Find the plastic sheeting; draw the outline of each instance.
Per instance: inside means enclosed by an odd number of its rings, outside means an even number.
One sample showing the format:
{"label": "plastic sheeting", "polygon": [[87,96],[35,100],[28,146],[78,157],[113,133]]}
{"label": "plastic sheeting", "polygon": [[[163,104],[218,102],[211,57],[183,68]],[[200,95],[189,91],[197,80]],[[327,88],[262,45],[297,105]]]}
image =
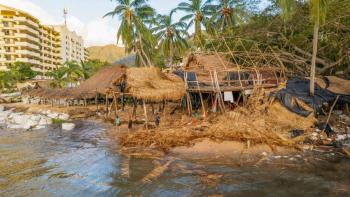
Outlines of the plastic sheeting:
{"label": "plastic sheeting", "polygon": [[307,109],[306,109],[300,105],[295,100],[298,99],[309,105],[311,107],[318,113],[323,104],[333,102],[336,98],[339,95],[339,99],[337,104],[341,104],[342,105],[346,104],[350,104],[350,95],[343,95],[337,94],[330,91],[325,88],[321,88],[319,85],[315,84],[315,96],[310,96],[309,90],[310,80],[303,78],[292,78],[287,81],[286,88],[281,90],[274,94],[275,97],[280,100],[281,103],[288,109],[293,112],[305,117],[311,114],[313,112]]}

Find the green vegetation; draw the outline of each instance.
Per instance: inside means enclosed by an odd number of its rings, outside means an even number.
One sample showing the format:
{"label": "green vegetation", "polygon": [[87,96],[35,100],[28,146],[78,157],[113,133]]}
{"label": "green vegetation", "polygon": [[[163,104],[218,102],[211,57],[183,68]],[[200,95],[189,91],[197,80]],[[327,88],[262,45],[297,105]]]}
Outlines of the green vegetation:
{"label": "green vegetation", "polygon": [[57,88],[63,88],[68,86],[72,86],[76,84],[80,81],[88,79],[100,69],[105,66],[106,66],[110,65],[106,62],[103,62],[99,60],[90,60],[86,62],[81,62],[80,64],[76,62],[67,62],[63,65],[59,66],[56,70],[46,73],[48,77],[52,78],[53,82],[51,84],[52,87]]}
{"label": "green vegetation", "polygon": [[5,91],[7,92],[11,92],[18,81],[19,82],[23,82],[26,80],[32,79],[36,77],[39,73],[31,69],[31,65],[27,63],[20,62],[16,62],[8,68],[10,70],[6,71],[0,71],[0,92],[7,90]]}
{"label": "green vegetation", "polygon": [[57,124],[68,123],[69,121],[58,118],[54,118],[52,119],[51,119],[53,124]]}
{"label": "green vegetation", "polygon": [[[62,88],[74,85],[83,80],[87,79],[97,72],[97,71],[103,67],[111,64],[97,60],[88,60],[90,61],[77,63],[78,62],[67,62],[63,65],[58,66],[55,70],[45,73],[45,77],[47,77],[52,80],[51,86],[54,88]],[[21,62],[17,62],[10,66],[8,71],[0,71],[0,92],[11,92],[15,91],[17,83],[21,83],[31,79],[33,79],[37,76],[43,76],[43,74],[32,70],[30,64]]]}

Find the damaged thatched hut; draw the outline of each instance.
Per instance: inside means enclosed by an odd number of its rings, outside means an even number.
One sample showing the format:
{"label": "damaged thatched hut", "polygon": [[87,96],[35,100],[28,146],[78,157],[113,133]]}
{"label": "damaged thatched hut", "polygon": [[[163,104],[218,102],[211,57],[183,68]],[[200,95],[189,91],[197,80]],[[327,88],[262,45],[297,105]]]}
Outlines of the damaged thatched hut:
{"label": "damaged thatched hut", "polygon": [[102,69],[86,81],[82,82],[78,87],[70,88],[65,88],[61,89],[57,88],[52,88],[45,86],[41,86],[37,85],[32,89],[23,93],[33,98],[38,98],[48,100],[83,100],[96,99],[98,95],[103,95],[108,98],[109,93],[113,93],[121,92],[120,89],[125,77],[125,66],[109,66]]}
{"label": "damaged thatched hut", "polygon": [[199,53],[197,54],[191,54],[185,59],[182,70],[175,71],[176,73],[184,78],[187,94],[187,105],[191,107],[187,108],[190,114],[192,110],[192,97],[199,95],[201,105],[204,113],[206,111],[204,101],[205,100],[211,100],[213,110],[216,110],[217,103],[221,111],[225,112],[225,101],[235,104],[235,94],[238,100],[244,98],[251,93],[253,89],[257,87],[270,88],[276,88],[281,84],[285,82],[286,78],[284,72],[284,68],[279,65],[269,65],[268,62],[274,62],[272,61],[267,61],[262,57],[262,62],[266,62],[266,67],[257,67],[258,64],[254,63],[249,67],[239,65],[233,56],[229,58],[227,55],[218,53],[212,54]]}

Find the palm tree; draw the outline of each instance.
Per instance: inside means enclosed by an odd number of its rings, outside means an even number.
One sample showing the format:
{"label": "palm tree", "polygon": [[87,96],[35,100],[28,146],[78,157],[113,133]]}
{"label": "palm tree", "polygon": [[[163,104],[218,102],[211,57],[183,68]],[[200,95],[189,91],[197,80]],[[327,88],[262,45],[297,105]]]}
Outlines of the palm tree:
{"label": "palm tree", "polygon": [[317,54],[318,42],[319,26],[325,23],[326,16],[327,0],[310,0],[310,13],[312,20],[314,24],[313,37],[313,48],[311,65],[310,82],[310,93],[313,97],[314,94],[315,88],[315,82],[316,62]]}
{"label": "palm tree", "polygon": [[83,75],[82,67],[78,64],[75,62],[74,62],[69,61],[65,63],[62,68],[65,74],[65,80],[71,85],[79,81]]}
{"label": "palm tree", "polygon": [[[329,0],[310,0],[310,13],[312,21],[314,25],[313,32],[313,48],[311,64],[310,79],[310,95],[314,96],[315,84],[315,80],[316,64],[317,54],[318,42],[319,26],[325,23],[326,16],[327,2]],[[291,13],[293,9],[292,7],[295,2],[291,4],[291,2],[296,0],[278,0],[281,2],[280,5],[283,11],[282,14],[283,12],[287,16]]]}
{"label": "palm tree", "polygon": [[213,0],[208,0],[204,3],[203,0],[188,0],[188,2],[183,2],[179,4],[177,8],[176,7],[174,11],[178,10],[183,11],[187,13],[188,14],[181,18],[182,21],[188,21],[188,27],[192,26],[194,24],[195,28],[194,39],[195,43],[197,46],[201,46],[203,41],[202,34],[202,25],[209,27],[208,23],[208,17],[212,15],[213,14],[215,10],[213,9],[214,7],[210,4]]}
{"label": "palm tree", "polygon": [[60,67],[55,70],[47,73],[47,76],[51,77],[53,81],[50,85],[55,88],[62,88],[66,86],[66,82],[65,78],[66,74],[65,70],[66,71],[64,67]]}
{"label": "palm tree", "polygon": [[183,54],[185,50],[188,46],[187,42],[183,37],[188,35],[186,29],[187,31],[187,25],[185,22],[181,21],[177,22],[173,22],[173,12],[174,14],[173,10],[169,15],[158,15],[155,21],[156,25],[157,26],[151,30],[155,33],[155,37],[159,40],[159,47],[158,47],[163,54],[163,55],[169,59],[169,65],[172,65],[174,57],[174,54],[179,55]]}
{"label": "palm tree", "polygon": [[117,33],[117,42],[122,41],[128,53],[134,51],[137,55],[142,61],[144,65],[152,65],[150,60],[148,56],[145,51],[145,47],[153,47],[149,45],[151,45],[155,42],[152,34],[146,26],[144,22],[154,16],[154,9],[147,4],[148,0],[117,0],[117,5],[114,10],[106,14],[104,17],[109,16],[113,16],[118,15],[121,20],[121,24]]}
{"label": "palm tree", "polygon": [[234,26],[241,22],[242,23],[243,22],[245,17],[246,17],[245,8],[245,3],[240,1],[241,0],[218,0],[219,4],[214,6],[214,9],[218,12],[214,12],[211,19],[215,23],[217,28],[215,29],[216,31],[227,32],[231,30]]}
{"label": "palm tree", "polygon": [[82,76],[84,80],[88,79],[93,73],[93,69],[91,65],[86,62],[82,61],[81,62],[81,66]]}

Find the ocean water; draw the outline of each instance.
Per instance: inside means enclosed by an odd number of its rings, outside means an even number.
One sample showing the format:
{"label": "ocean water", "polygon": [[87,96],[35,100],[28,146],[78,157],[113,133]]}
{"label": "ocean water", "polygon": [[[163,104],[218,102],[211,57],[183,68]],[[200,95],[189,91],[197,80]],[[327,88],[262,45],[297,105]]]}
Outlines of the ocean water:
{"label": "ocean water", "polygon": [[151,157],[129,156],[120,154],[118,142],[108,136],[106,124],[90,121],[79,121],[74,131],[68,132],[63,131],[57,126],[52,126],[46,129],[34,131],[6,130],[0,127],[0,196],[216,196],[350,196],[350,160],[337,152],[314,152],[304,153],[300,156],[272,157],[265,160],[256,165],[238,165],[233,163],[227,158],[184,158],[179,155],[172,154],[160,157]]}

